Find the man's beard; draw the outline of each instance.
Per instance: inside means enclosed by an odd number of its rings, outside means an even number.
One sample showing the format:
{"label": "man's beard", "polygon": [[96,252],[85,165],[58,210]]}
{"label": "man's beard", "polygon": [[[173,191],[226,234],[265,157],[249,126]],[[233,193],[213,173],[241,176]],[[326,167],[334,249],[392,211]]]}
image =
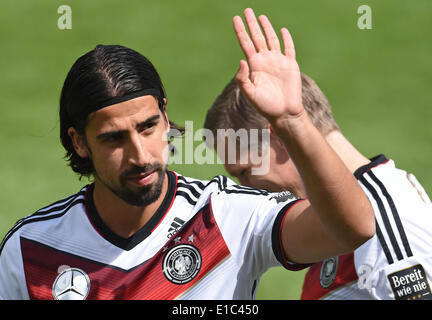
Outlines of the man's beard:
{"label": "man's beard", "polygon": [[[134,206],[146,206],[158,200],[162,192],[162,189],[165,177],[166,166],[159,162],[155,162],[154,164],[149,164],[142,167],[133,167],[123,172],[119,178],[120,186],[115,186],[106,182],[95,172],[95,174],[100,181],[115,195],[127,203]],[[157,180],[149,185],[139,187],[137,191],[132,190],[126,186],[128,177],[134,176],[151,172],[155,170],[154,174],[157,174]]]}

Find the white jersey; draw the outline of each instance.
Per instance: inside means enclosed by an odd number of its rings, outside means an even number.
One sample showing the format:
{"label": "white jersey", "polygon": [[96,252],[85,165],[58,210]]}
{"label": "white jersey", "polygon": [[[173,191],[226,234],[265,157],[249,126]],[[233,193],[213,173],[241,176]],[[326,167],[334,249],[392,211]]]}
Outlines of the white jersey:
{"label": "white jersey", "polygon": [[265,191],[236,185],[224,176],[219,176],[209,181],[202,181],[184,177],[171,171],[167,171],[169,184],[168,191],[159,209],[145,226],[128,239],[117,236],[105,225],[94,207],[92,196],[94,185],[88,185],[78,193],[42,209],[20,220],[5,237],[0,247],[0,298],[5,299],[253,299],[260,276],[270,267],[282,264],[289,268],[289,262],[284,260],[280,242],[280,226],[285,214],[298,199],[288,193],[271,194]]}
{"label": "white jersey", "polygon": [[398,300],[413,299],[432,299],[431,287],[432,271],[432,205],[422,186],[418,183],[414,176],[402,170],[396,168],[394,162],[383,155],[373,158],[371,163],[358,169],[355,175],[374,208],[376,220],[376,235],[352,253],[325,260],[310,267],[305,277],[305,281],[303,285],[302,299],[394,299]]}

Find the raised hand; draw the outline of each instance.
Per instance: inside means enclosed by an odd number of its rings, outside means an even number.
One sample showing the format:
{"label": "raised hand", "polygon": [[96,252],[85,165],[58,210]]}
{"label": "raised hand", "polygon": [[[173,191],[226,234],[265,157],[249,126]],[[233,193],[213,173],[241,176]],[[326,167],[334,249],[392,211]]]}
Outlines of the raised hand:
{"label": "raised hand", "polygon": [[287,28],[280,29],[283,46],[282,50],[277,36],[269,20],[264,16],[260,16],[258,22],[252,9],[245,9],[244,15],[249,31],[249,35],[241,18],[237,16],[233,18],[234,27],[238,40],[247,60],[240,62],[240,68],[236,75],[237,82],[243,93],[260,113],[267,118],[275,132],[284,144],[301,177],[307,193],[307,201],[301,202],[293,206],[283,223],[281,235],[285,255],[295,262],[312,262],[353,250],[370,238],[375,232],[374,212],[365,194],[354,177],[314,125],[303,107],[302,98],[301,74],[296,60],[293,42]]}
{"label": "raised hand", "polygon": [[241,60],[239,70],[236,75],[236,81],[245,95],[258,111],[268,119],[271,123],[282,118],[299,116],[304,110],[302,103],[301,84],[301,77],[299,68],[295,58],[295,48],[290,33],[285,27],[280,30],[284,48],[282,52],[279,40],[268,18],[263,15],[259,16],[259,20],[263,33],[252,9],[248,8],[243,12],[250,34],[250,38],[240,16],[233,17],[234,28],[240,45],[248,61]]}

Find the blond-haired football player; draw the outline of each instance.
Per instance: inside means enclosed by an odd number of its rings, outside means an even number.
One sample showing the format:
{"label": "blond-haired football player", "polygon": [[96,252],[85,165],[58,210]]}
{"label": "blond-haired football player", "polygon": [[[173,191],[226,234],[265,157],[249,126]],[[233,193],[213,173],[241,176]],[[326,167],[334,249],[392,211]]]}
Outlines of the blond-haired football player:
{"label": "blond-haired football player", "polygon": [[[350,170],[368,197],[375,211],[376,227],[376,235],[359,248],[347,254],[332,257],[311,265],[306,275],[301,296],[302,299],[432,299],[430,281],[432,274],[432,207],[428,196],[414,176],[396,167],[395,162],[382,154],[370,159],[361,154],[344,136],[334,119],[327,99],[315,82],[303,73],[301,79],[303,105],[316,127]],[[302,183],[302,175],[290,152],[278,136],[271,132],[268,144],[261,138],[258,144],[250,144],[246,152],[251,152],[258,148],[260,153],[265,153],[269,163],[269,169],[259,174],[254,174],[253,168],[262,166],[262,162],[242,161],[240,157],[230,163],[226,158],[225,169],[243,185],[265,189],[275,192],[287,190],[301,197],[306,197],[308,186]],[[272,124],[252,107],[241,91],[235,79],[229,82],[208,111],[204,127],[212,131],[217,138],[217,130],[232,129],[261,130],[269,128]],[[292,230],[305,245],[315,245],[306,234]],[[217,147],[217,140],[213,147]]]}

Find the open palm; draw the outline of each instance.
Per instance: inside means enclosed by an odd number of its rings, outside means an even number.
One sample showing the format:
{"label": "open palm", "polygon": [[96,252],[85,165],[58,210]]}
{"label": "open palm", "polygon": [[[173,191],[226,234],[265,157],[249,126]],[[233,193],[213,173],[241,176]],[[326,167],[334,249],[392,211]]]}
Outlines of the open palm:
{"label": "open palm", "polygon": [[279,40],[269,20],[264,16],[260,16],[259,18],[264,34],[261,31],[254,13],[251,9],[246,9],[244,13],[247,25],[250,32],[250,38],[247,32],[242,20],[239,16],[234,17],[233,22],[235,31],[241,47],[246,57],[247,61],[241,60],[240,67],[235,79],[246,96],[252,103],[258,111],[262,114],[270,121],[286,116],[295,116],[301,113],[303,110],[301,95],[301,77],[299,68],[295,58],[295,52],[291,36],[286,28],[281,29],[281,34],[285,52],[282,53]]}

